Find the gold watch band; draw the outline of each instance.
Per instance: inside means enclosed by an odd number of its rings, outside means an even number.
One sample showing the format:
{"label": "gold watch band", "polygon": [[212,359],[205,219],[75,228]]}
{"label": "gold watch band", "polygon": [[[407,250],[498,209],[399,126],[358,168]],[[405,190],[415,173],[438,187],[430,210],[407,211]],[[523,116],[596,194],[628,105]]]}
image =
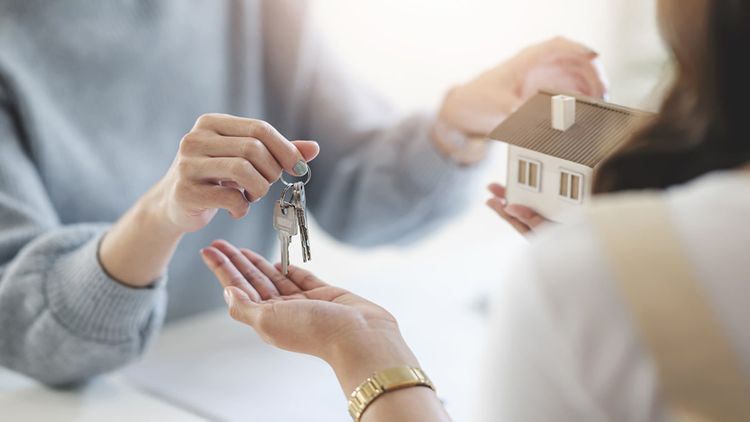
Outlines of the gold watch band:
{"label": "gold watch band", "polygon": [[435,387],[427,376],[420,368],[412,367],[399,367],[383,370],[375,373],[368,378],[354,390],[350,396],[348,407],[350,414],[355,422],[359,422],[362,415],[369,405],[386,392],[404,388],[419,386],[425,386],[435,391]]}

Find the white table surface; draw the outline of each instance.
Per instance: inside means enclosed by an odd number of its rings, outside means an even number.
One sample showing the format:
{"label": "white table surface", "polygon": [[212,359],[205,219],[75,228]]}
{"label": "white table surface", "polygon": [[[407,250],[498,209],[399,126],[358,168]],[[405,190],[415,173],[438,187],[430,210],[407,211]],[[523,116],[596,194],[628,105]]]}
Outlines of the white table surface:
{"label": "white table surface", "polygon": [[90,422],[111,421],[115,422],[150,421],[170,421],[205,422],[205,419],[199,418],[192,414],[139,391],[121,380],[119,376],[112,376],[97,380],[82,388],[69,391],[59,391],[46,388],[32,380],[0,367],[0,421],[7,422]]}

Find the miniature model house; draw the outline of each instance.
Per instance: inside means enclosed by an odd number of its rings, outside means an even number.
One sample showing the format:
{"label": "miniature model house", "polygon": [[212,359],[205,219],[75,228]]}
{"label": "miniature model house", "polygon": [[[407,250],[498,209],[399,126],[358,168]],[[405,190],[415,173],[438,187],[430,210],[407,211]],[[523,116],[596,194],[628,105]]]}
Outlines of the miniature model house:
{"label": "miniature model house", "polygon": [[561,222],[568,220],[581,205],[587,203],[591,196],[592,176],[597,166],[627,140],[634,127],[646,117],[646,113],[582,97],[576,97],[541,91],[509,117],[491,133],[490,138],[509,144],[508,159],[507,197],[508,203],[526,205],[551,220]]}

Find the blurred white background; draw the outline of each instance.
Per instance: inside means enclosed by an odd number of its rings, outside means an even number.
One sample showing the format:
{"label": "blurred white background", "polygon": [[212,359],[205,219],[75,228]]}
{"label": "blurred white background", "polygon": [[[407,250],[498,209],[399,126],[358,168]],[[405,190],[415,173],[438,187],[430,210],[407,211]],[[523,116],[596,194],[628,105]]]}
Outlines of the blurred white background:
{"label": "blurred white background", "polygon": [[[447,89],[510,57],[516,50],[559,34],[587,44],[599,52],[609,76],[611,101],[630,106],[652,108],[655,103],[652,93],[660,81],[667,59],[656,30],[653,0],[454,0],[319,0],[312,3],[316,26],[349,71],[376,89],[404,113],[420,109],[435,109]],[[314,261],[305,265],[327,281],[351,289],[385,306],[398,317],[404,334],[458,422],[471,420],[477,394],[484,334],[483,304],[493,285],[503,282],[503,273],[526,242],[484,206],[486,184],[505,180],[504,148],[497,146],[485,173],[470,189],[475,193],[465,213],[414,245],[360,251],[335,243],[317,226],[310,227]],[[334,422],[347,420],[343,398],[330,371],[321,362],[273,349],[250,337],[248,329],[230,322],[223,311],[213,317],[168,328],[133,377],[142,387],[197,412],[218,420],[297,420]],[[293,262],[301,261],[297,241],[292,251]]]}

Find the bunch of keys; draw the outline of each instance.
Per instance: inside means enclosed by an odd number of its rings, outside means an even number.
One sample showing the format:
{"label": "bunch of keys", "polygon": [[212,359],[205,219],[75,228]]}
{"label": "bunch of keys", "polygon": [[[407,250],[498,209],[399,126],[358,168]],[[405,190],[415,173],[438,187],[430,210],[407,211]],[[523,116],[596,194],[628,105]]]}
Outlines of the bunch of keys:
{"label": "bunch of keys", "polygon": [[[286,185],[281,194],[281,198],[275,203],[273,219],[273,226],[278,232],[281,248],[281,253],[282,273],[287,276],[290,258],[289,257],[289,249],[292,238],[298,234],[300,235],[302,250],[303,262],[308,262],[311,258],[309,236],[306,215],[306,203],[304,186],[310,181],[311,173],[308,168],[307,179],[303,182],[288,183],[282,176],[281,180]],[[287,202],[287,196],[291,191],[291,198]]]}

